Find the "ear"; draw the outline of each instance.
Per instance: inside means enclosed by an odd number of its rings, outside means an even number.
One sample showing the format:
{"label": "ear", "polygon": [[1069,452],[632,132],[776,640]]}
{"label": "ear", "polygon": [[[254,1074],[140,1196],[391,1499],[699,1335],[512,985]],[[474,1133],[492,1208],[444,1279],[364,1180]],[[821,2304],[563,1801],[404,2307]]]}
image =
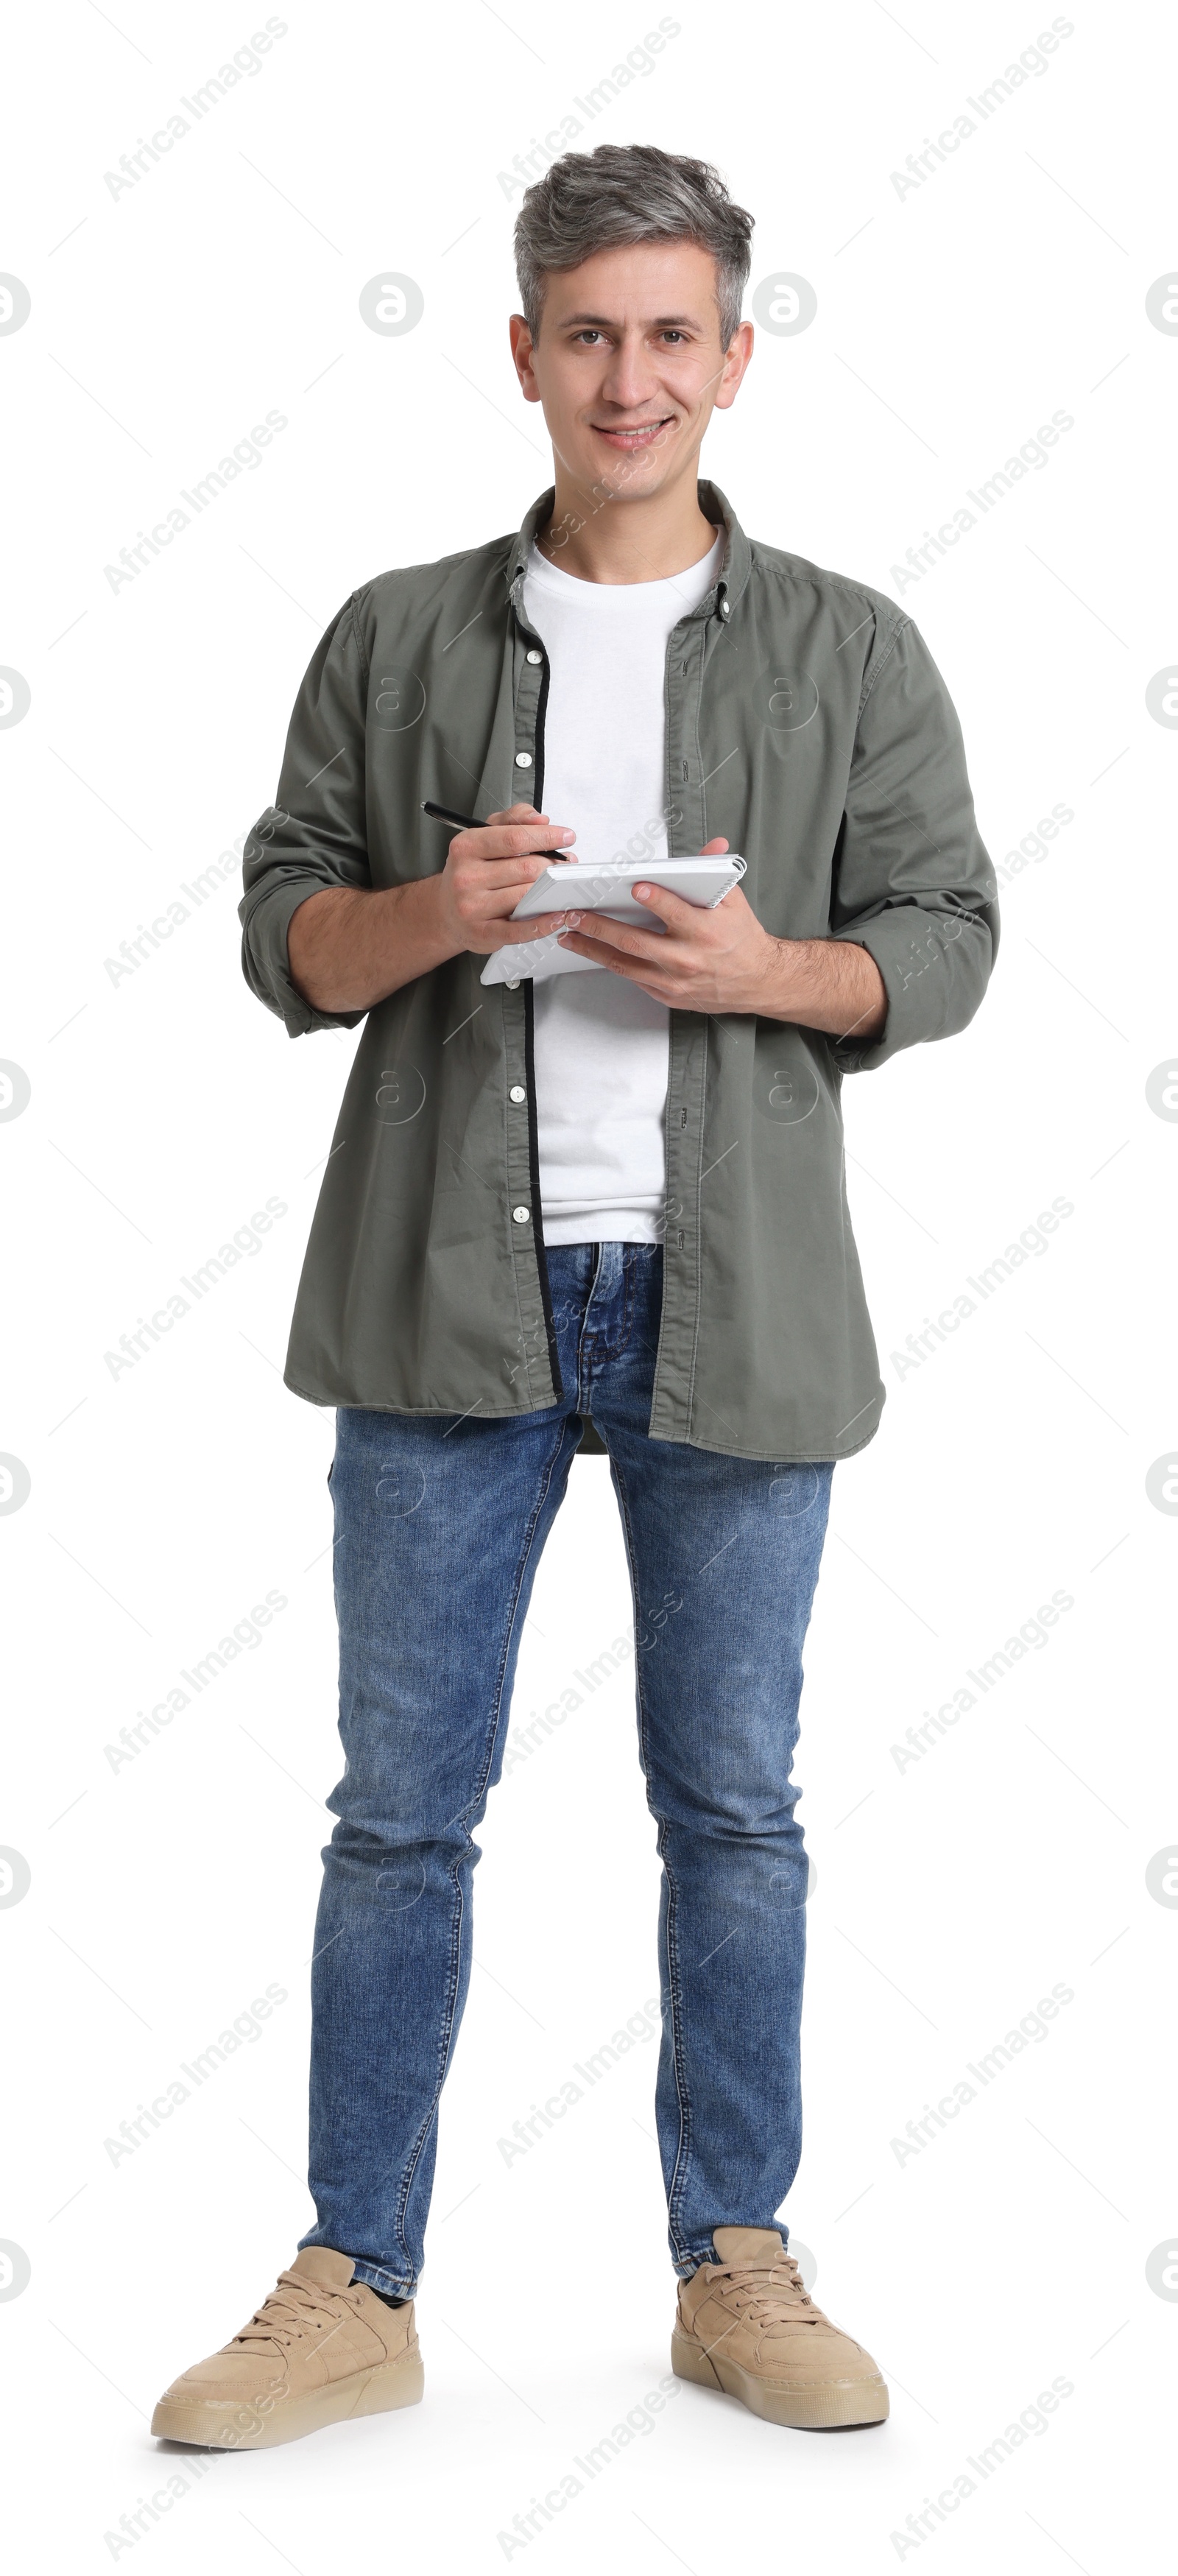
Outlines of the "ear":
{"label": "ear", "polygon": [[738,327],[726,353],[715,400],[715,408],[726,409],[732,405],[751,359],[754,341],[754,331],[751,323],[745,320]]}
{"label": "ear", "polygon": [[525,400],[538,403],[542,397],[533,370],[534,343],[530,329],[524,316],[516,314],[510,317],[509,328],[511,351],[518,378]]}

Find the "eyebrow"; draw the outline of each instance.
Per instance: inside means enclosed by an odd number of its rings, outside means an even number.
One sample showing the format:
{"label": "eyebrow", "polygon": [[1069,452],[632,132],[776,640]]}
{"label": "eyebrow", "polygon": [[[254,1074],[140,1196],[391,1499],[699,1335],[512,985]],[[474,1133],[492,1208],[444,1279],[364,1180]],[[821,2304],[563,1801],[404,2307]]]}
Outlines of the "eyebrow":
{"label": "eyebrow", "polygon": [[[589,327],[608,329],[617,329],[617,322],[611,318],[591,313],[576,313],[562,318],[558,328]],[[699,316],[684,314],[670,314],[654,317],[645,327],[663,328],[672,327],[700,327]]]}

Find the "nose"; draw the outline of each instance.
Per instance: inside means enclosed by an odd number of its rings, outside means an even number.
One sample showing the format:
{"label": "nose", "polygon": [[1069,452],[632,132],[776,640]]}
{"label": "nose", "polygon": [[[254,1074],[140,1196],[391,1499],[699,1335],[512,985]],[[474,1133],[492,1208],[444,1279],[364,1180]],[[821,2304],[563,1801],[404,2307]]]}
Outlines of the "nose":
{"label": "nose", "polygon": [[658,390],[657,374],[640,334],[623,334],[616,345],[601,388],[604,398],[619,409],[637,413],[650,405],[651,398]]}

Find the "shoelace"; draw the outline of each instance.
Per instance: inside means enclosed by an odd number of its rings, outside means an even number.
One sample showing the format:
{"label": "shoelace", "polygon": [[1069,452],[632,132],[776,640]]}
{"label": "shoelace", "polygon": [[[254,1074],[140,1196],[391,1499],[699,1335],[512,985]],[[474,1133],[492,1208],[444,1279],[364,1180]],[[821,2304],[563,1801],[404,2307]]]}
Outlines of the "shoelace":
{"label": "shoelace", "polygon": [[808,2326],[830,2323],[805,2290],[795,2258],[785,2255],[771,2267],[734,2265],[709,2267],[713,2277],[709,2285],[723,2301],[733,2297],[742,2321],[759,2328],[782,2322],[782,2311],[790,2325]]}
{"label": "shoelace", "polygon": [[325,2324],[336,2330],[341,2321],[334,2303],[341,2296],[339,2292],[326,2292],[299,2275],[287,2271],[280,2275],[278,2285],[248,2323],[231,2340],[236,2344],[270,2341],[284,2347]]}

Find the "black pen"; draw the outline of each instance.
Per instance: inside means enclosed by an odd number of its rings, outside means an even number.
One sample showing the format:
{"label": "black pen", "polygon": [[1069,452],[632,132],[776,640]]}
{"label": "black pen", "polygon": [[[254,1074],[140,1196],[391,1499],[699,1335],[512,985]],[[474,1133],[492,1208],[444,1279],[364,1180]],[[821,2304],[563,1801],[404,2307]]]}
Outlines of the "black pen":
{"label": "black pen", "polygon": [[[478,819],[445,808],[430,800],[424,800],[421,810],[427,815],[460,829],[480,829],[488,827]],[[531,854],[567,861],[570,855],[567,851],[553,850]]]}
{"label": "black pen", "polygon": [[479,829],[484,827],[477,819],[446,808],[427,799],[423,804],[421,810],[428,815],[462,829]]}

